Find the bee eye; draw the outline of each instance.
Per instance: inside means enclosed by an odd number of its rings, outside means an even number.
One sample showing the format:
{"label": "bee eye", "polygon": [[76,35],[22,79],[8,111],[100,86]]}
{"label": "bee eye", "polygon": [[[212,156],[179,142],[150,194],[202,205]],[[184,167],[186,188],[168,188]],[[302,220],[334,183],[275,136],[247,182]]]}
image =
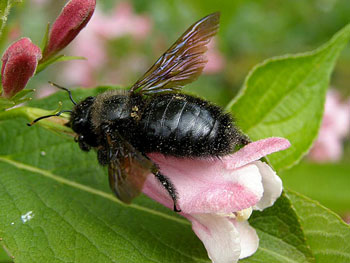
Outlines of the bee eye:
{"label": "bee eye", "polygon": [[86,126],[86,122],[84,118],[75,118],[73,121],[72,126],[73,130],[78,133],[79,133],[84,130],[84,126]]}
{"label": "bee eye", "polygon": [[75,118],[74,121],[75,124],[78,125],[82,123],[83,122],[83,118]]}

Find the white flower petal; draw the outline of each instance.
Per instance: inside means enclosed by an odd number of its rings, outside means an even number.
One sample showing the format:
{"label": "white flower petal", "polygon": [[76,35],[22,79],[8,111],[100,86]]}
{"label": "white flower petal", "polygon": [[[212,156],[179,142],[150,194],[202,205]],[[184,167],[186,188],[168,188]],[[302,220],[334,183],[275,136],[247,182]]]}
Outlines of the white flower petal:
{"label": "white flower petal", "polygon": [[241,221],[243,222],[234,221],[234,224],[236,228],[239,233],[241,241],[240,245],[241,249],[240,259],[248,257],[255,253],[258,248],[259,244],[259,239],[254,228],[249,225],[248,221]]}
{"label": "white flower petal", "polygon": [[209,258],[215,263],[233,263],[237,262],[241,253],[241,242],[239,234],[234,225],[229,218],[224,217],[214,214],[193,214],[191,215],[185,215],[188,219],[192,221],[192,226],[193,230],[203,243],[208,253]]}
{"label": "white flower petal", "polygon": [[[261,173],[259,167],[257,167],[254,163],[252,164],[248,164],[244,166],[234,170],[227,170],[223,173],[223,177],[228,181],[229,180],[233,182],[238,184],[246,189],[247,189],[256,197],[260,200],[263,194],[264,189],[263,187]],[[248,208],[250,206],[246,206],[242,209]]]}
{"label": "white flower petal", "polygon": [[283,187],[282,188],[282,183],[281,179],[277,176],[276,172],[272,170],[270,166],[269,167],[266,163],[259,161],[255,161],[254,164],[258,167],[262,177],[262,181],[264,189],[263,197],[261,199],[254,207],[254,209],[262,211],[264,209],[273,205],[280,195],[281,195]]}

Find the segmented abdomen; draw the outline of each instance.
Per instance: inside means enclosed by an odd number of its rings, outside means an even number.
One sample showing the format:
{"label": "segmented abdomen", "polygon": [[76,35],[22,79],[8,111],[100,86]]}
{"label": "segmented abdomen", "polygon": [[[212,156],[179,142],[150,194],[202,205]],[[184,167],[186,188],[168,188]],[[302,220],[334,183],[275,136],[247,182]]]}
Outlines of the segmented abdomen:
{"label": "segmented abdomen", "polygon": [[214,155],[218,156],[227,154],[233,151],[236,144],[241,143],[245,137],[238,132],[233,126],[231,117],[227,114],[224,114],[220,108],[201,99],[187,95],[186,94],[169,94],[157,95],[151,98],[142,111],[141,119],[139,123],[139,140],[137,148],[145,153],[150,152],[160,152],[164,154],[179,156],[210,156]]}

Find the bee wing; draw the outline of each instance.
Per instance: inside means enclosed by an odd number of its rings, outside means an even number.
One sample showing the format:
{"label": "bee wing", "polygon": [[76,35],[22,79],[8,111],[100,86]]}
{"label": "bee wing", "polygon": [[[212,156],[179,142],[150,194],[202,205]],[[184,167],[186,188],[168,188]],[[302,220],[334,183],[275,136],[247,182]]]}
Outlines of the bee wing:
{"label": "bee wing", "polygon": [[120,200],[126,203],[130,203],[133,199],[141,193],[144,183],[147,177],[151,173],[150,170],[154,164],[129,144],[125,140],[124,145],[123,153],[120,157],[110,161],[108,169],[110,187],[116,195]]}
{"label": "bee wing", "polygon": [[172,91],[181,89],[181,87],[196,80],[201,74],[207,62],[205,54],[207,50],[207,45],[212,37],[218,32],[220,13],[216,12],[203,18],[191,26],[155,63],[131,88],[131,93],[140,93],[146,95],[162,92]]}

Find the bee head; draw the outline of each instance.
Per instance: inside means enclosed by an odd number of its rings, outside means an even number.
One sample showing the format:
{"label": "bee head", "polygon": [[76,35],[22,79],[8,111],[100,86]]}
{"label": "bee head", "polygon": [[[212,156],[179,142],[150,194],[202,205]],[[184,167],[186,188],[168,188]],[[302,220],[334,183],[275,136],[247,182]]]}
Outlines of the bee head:
{"label": "bee head", "polygon": [[67,92],[68,92],[70,99],[75,106],[74,106],[73,110],[62,110],[54,114],[42,116],[34,120],[30,123],[27,123],[28,126],[32,126],[37,122],[43,119],[49,118],[55,116],[59,116],[63,113],[68,112],[71,114],[69,122],[65,125],[73,129],[73,130],[77,135],[76,140],[79,144],[80,148],[85,151],[89,151],[91,147],[97,147],[99,139],[96,133],[94,132],[93,127],[91,120],[91,113],[92,106],[95,100],[95,97],[88,97],[79,103],[76,103],[72,97],[71,91],[67,89],[51,82],[48,82],[52,85]]}
{"label": "bee head", "polygon": [[68,124],[68,126],[72,128],[77,134],[81,134],[85,132],[90,129],[91,123],[91,118],[90,114],[92,105],[95,99],[95,97],[88,97],[76,105],[75,106],[71,114],[70,120]]}
{"label": "bee head", "polygon": [[98,147],[98,135],[94,132],[93,127],[91,120],[91,111],[96,97],[88,97],[76,105],[75,106],[71,114],[70,120],[68,124],[73,130],[77,135],[76,140],[79,144],[80,148],[84,151],[89,151],[91,147]]}

